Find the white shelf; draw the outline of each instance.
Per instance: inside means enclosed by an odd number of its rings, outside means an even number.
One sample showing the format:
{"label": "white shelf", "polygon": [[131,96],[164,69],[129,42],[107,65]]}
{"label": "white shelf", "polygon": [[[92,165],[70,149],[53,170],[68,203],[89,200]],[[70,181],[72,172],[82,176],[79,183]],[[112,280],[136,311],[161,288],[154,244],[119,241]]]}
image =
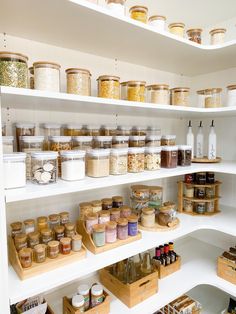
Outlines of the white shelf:
{"label": "white shelf", "polygon": [[[159,233],[142,231],[142,239],[138,241],[112,250],[112,254],[108,251],[101,254],[95,255],[89,252],[86,259],[65,266],[33,278],[27,280],[21,281],[16,274],[12,267],[9,267],[9,292],[11,304],[15,303],[29,297],[63,285],[111,264],[162,244],[179,238],[187,235],[197,230],[206,229],[216,230],[231,235],[236,236],[235,220],[236,214],[236,208],[222,207],[222,213],[209,217],[196,217],[183,214],[179,214],[180,222],[181,220],[180,227],[172,231]],[[167,281],[161,282],[160,291],[166,292],[172,287],[172,283],[167,289],[168,277]],[[196,265],[186,265],[192,272],[199,271],[195,269]],[[156,299],[164,305],[166,298],[162,299],[162,297]],[[185,256],[188,252],[191,256],[193,250],[186,248]],[[173,289],[176,294],[181,294],[178,289]],[[186,289],[185,284],[182,279],[183,287],[180,289]],[[204,255],[199,254],[199,258],[205,258]],[[202,283],[207,283],[207,275],[205,279]],[[192,284],[186,291],[194,287]],[[119,307],[117,307],[117,311],[113,313],[122,313],[118,311]],[[209,250],[207,256],[211,254],[211,250]]]}
{"label": "white shelf", "polygon": [[54,0],[46,1],[42,7],[41,1],[33,0],[24,0],[20,1],[8,0],[3,3],[0,14],[0,29],[7,34],[25,38],[58,46],[87,52],[105,57],[126,61],[130,63],[138,64],[157,69],[192,76],[221,70],[236,66],[235,54],[236,50],[236,40],[215,47],[199,45],[184,39],[179,38],[167,32],[159,33],[149,26],[133,20],[128,17],[119,17],[113,14],[105,8],[95,5],[83,0]]}

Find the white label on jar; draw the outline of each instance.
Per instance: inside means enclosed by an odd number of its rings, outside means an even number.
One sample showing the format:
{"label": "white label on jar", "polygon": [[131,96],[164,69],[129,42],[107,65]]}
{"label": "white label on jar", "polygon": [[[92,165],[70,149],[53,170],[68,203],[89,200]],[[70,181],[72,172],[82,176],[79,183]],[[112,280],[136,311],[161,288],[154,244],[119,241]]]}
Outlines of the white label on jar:
{"label": "white label on jar", "polygon": [[4,186],[6,189],[22,187],[26,185],[26,167],[25,162],[5,162],[4,165]]}
{"label": "white label on jar", "polygon": [[82,160],[70,160],[68,161],[63,161],[61,165],[62,169],[62,179],[65,180],[71,181],[74,180],[79,180],[84,178],[85,176],[85,162]]}

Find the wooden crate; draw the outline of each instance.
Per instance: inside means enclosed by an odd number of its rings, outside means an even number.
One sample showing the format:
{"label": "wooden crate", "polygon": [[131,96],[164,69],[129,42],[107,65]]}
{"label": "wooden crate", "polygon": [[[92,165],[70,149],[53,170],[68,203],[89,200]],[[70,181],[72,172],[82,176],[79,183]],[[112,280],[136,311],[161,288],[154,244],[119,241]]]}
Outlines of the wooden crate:
{"label": "wooden crate", "polygon": [[75,252],[71,251],[71,253],[67,255],[58,254],[60,255],[58,257],[54,259],[46,258],[46,262],[40,263],[33,262],[31,267],[27,268],[23,268],[21,265],[12,237],[9,237],[8,245],[9,249],[9,259],[11,264],[21,280],[24,280],[41,274],[52,270],[83,259],[86,258],[86,250],[84,246],[82,246],[82,248],[79,252]]}
{"label": "wooden crate", "polygon": [[119,238],[116,242],[112,243],[106,243],[104,246],[100,247],[96,247],[91,236],[87,231],[83,220],[78,220],[77,225],[77,230],[82,236],[84,245],[85,245],[88,250],[89,250],[94,254],[98,254],[115,248],[121,246],[138,240],[142,238],[141,232],[139,231],[137,235],[138,236],[130,236],[125,240],[119,240]]}
{"label": "wooden crate", "polygon": [[158,272],[153,272],[153,273],[142,278],[131,284],[124,284],[110,273],[106,268],[99,271],[100,282],[113,294],[125,304],[129,307],[132,307],[142,302],[153,295],[157,293],[158,289]]}
{"label": "wooden crate", "polygon": [[217,274],[220,277],[236,285],[236,263],[234,263],[230,261],[227,260],[221,256],[219,258],[218,256]]}
{"label": "wooden crate", "polygon": [[175,262],[171,264],[166,266],[160,265],[159,269],[158,270],[159,275],[159,279],[162,279],[166,277],[179,270],[180,270],[181,266],[181,257],[177,257],[179,258]]}
{"label": "wooden crate", "polygon": [[46,314],[56,314],[54,312],[48,304],[48,306]]}
{"label": "wooden crate", "polygon": [[[110,306],[111,298],[105,290],[104,292],[105,298],[102,304],[99,305],[86,311],[86,313],[91,314],[109,314],[110,312]],[[80,314],[80,311],[76,311],[71,304],[71,299],[66,297],[63,297],[63,314]]]}

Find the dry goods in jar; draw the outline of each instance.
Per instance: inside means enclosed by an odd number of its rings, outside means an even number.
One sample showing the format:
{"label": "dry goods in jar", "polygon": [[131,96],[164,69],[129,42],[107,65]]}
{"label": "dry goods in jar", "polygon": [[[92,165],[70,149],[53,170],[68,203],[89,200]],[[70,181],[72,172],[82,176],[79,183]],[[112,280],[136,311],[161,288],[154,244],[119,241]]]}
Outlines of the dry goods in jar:
{"label": "dry goods in jar", "polygon": [[112,148],[128,148],[129,146],[129,136],[113,136],[112,143]]}
{"label": "dry goods in jar", "polygon": [[146,147],[145,150],[145,170],[156,170],[160,169],[161,163],[161,147]]}
{"label": "dry goods in jar", "polygon": [[226,29],[222,28],[218,28],[220,29],[214,29],[210,31],[211,39],[211,45],[216,45],[223,44],[225,39],[225,37]]}
{"label": "dry goods in jar", "polygon": [[86,96],[90,96],[91,94],[91,74],[89,70],[78,68],[70,68],[65,71],[67,75],[67,93],[74,94],[76,94]]}
{"label": "dry goods in jar", "polygon": [[184,37],[184,32],[185,24],[183,23],[173,23],[169,24],[169,32],[177,36]]}
{"label": "dry goods in jar", "polygon": [[72,139],[72,144],[73,150],[82,150],[89,151],[87,150],[92,149],[92,140],[93,140],[92,136],[74,136]]}
{"label": "dry goods in jar", "polygon": [[161,138],[161,146],[175,146],[176,144],[176,135],[163,135]]}
{"label": "dry goods in jar", "polygon": [[145,88],[146,82],[144,81],[129,81],[121,83],[122,89],[122,99],[131,101],[144,102],[145,100]]}
{"label": "dry goods in jar", "polygon": [[212,89],[208,89],[204,90],[205,100],[205,107],[208,108],[213,108],[220,107],[222,106],[221,101],[221,96],[222,88],[210,88]]}
{"label": "dry goods in jar", "polygon": [[124,148],[120,148],[116,149],[113,148],[111,151],[110,160],[110,174],[115,175],[117,175],[126,174],[128,169],[128,160],[127,155],[128,149]]}
{"label": "dry goods in jar", "polygon": [[171,89],[171,105],[178,106],[188,106],[189,104],[189,94],[190,88],[184,87],[179,87]]}
{"label": "dry goods in jar", "polygon": [[3,176],[4,188],[7,189],[23,187],[26,185],[26,164],[25,162],[26,158],[26,154],[24,153],[13,153],[11,154],[4,154],[3,157]]}
{"label": "dry goods in jar", "polygon": [[130,136],[129,139],[129,147],[145,147],[145,136]]}
{"label": "dry goods in jar", "polygon": [[162,147],[161,156],[161,167],[166,168],[175,168],[177,167],[178,151],[178,147],[176,146],[164,146]]}
{"label": "dry goods in jar", "polygon": [[12,136],[2,136],[2,146],[3,154],[9,154],[13,153],[13,147],[14,137]]}
{"label": "dry goods in jar", "polygon": [[148,24],[154,27],[155,27],[156,30],[161,31],[165,31],[166,18],[165,16],[157,15],[153,15],[155,16],[150,16],[148,20]]}
{"label": "dry goods in jar", "polygon": [[57,180],[57,159],[58,153],[56,152],[33,152],[31,156],[32,160],[31,161],[31,174],[32,182],[39,184],[43,184],[55,183]]}
{"label": "dry goods in jar", "polygon": [[107,149],[112,147],[112,136],[95,136],[93,139],[93,148],[98,149]]}
{"label": "dry goods in jar", "polygon": [[104,177],[109,175],[109,167],[110,161],[109,163],[110,155],[110,150],[108,149],[95,149],[88,152],[87,163],[87,175],[93,177]]}
{"label": "dry goods in jar", "polygon": [[163,84],[154,84],[156,85],[151,85],[147,86],[147,101],[151,103],[161,104],[164,105],[168,105],[170,104],[170,100],[169,85]]}
{"label": "dry goods in jar", "polygon": [[148,15],[148,8],[144,6],[134,6],[130,8],[129,13],[130,11],[130,16],[131,18],[144,23],[147,23]]}
{"label": "dry goods in jar", "polygon": [[128,172],[140,172],[144,171],[144,148],[140,147],[133,147],[128,149]]}
{"label": "dry goods in jar", "polygon": [[16,133],[17,147],[17,151],[20,151],[20,136],[34,136],[35,134],[35,123],[16,123],[15,128],[16,126]]}
{"label": "dry goods in jar", "polygon": [[201,37],[202,29],[190,29],[188,30],[187,31],[188,38],[191,42],[192,41],[196,43],[201,44]]}
{"label": "dry goods in jar", "polygon": [[108,9],[115,13],[120,15],[124,15],[125,13],[125,5],[124,7],[125,0],[106,0],[107,6]]}
{"label": "dry goods in jar", "polygon": [[34,71],[34,88],[40,90],[50,91],[55,92],[59,92],[60,90],[60,65],[56,63],[52,62],[42,61],[37,62],[33,63]]}
{"label": "dry goods in jar", "polygon": [[108,98],[115,99],[120,99],[120,81],[119,83],[120,78],[116,76],[102,75],[103,76],[99,76],[97,80],[98,82],[98,97]]}
{"label": "dry goods in jar", "polygon": [[76,151],[77,150],[73,150],[71,151],[67,151],[61,152],[61,177],[63,180],[72,181],[80,180],[84,178],[85,176],[85,151],[80,150]]}
{"label": "dry goods in jar", "polygon": [[66,124],[64,128],[64,135],[67,136],[81,136],[83,135],[82,126],[83,125],[75,124]]}
{"label": "dry goods in jar", "polygon": [[161,136],[157,135],[149,135],[147,136],[146,137],[145,142],[145,146],[148,147],[159,147],[161,144]]}

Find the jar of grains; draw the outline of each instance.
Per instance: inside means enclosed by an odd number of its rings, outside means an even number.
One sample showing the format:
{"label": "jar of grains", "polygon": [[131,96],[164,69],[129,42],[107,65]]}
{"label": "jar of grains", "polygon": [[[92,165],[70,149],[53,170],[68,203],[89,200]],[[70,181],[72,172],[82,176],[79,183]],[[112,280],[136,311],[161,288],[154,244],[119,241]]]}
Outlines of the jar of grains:
{"label": "jar of grains", "polygon": [[123,197],[121,196],[113,196],[112,199],[113,202],[112,207],[115,208],[119,208],[124,205],[123,202],[124,204]]}
{"label": "jar of grains", "polygon": [[70,151],[62,151],[61,154],[61,177],[63,180],[70,181],[74,181],[83,179],[85,176],[85,154],[86,152],[81,150],[75,151],[77,150],[74,150]]}
{"label": "jar of grains", "polygon": [[112,141],[112,148],[128,148],[129,146],[129,136],[113,136]]}
{"label": "jar of grains", "polygon": [[175,146],[176,144],[176,135],[163,135],[161,138],[161,146]]}
{"label": "jar of grains", "polygon": [[98,97],[108,98],[115,99],[120,99],[120,77],[115,76],[103,75],[104,76],[99,76],[97,80],[98,82]]}
{"label": "jar of grains", "polygon": [[173,34],[174,35],[182,37],[184,37],[184,33],[185,25],[184,23],[172,23],[168,25],[169,29],[169,32]]}
{"label": "jar of grains", "polygon": [[146,127],[140,126],[133,126],[131,130],[131,135],[136,136],[146,136],[147,131]]}
{"label": "jar of grains", "polygon": [[112,146],[112,136],[95,136],[93,139],[93,148],[98,149],[104,149],[111,148]]}
{"label": "jar of grains", "polygon": [[145,147],[145,136],[130,136],[129,139],[129,147]]}
{"label": "jar of grains", "polygon": [[34,136],[35,134],[35,123],[16,123],[15,128],[16,126],[16,133],[17,147],[17,151],[20,151],[20,136]]}
{"label": "jar of grains", "polygon": [[60,136],[61,134],[61,124],[53,123],[44,123],[42,126],[43,130],[44,140],[44,150],[50,150],[49,138],[52,136]]}
{"label": "jar of grains", "polygon": [[177,167],[178,153],[178,147],[176,146],[164,146],[162,147],[161,156],[161,167],[164,168],[175,168]]}
{"label": "jar of grains", "polygon": [[218,29],[214,29],[209,32],[211,37],[211,45],[219,45],[224,43],[225,39],[225,37],[226,29],[222,28]]}
{"label": "jar of grains", "polygon": [[175,88],[171,89],[171,105],[178,106],[189,106],[189,94],[190,88],[185,88],[187,87],[181,88],[183,87],[177,87],[179,88]]}
{"label": "jar of grains", "polygon": [[21,88],[27,88],[28,86],[28,64],[27,66],[28,57],[22,54],[2,51],[0,53],[0,86],[7,86]]}
{"label": "jar of grains", "polygon": [[192,147],[187,145],[181,145],[179,146],[178,147],[178,165],[181,166],[190,166],[191,164],[192,151]]}
{"label": "jar of grains", "polygon": [[31,179],[33,183],[41,184],[44,185],[52,183],[55,183],[57,180],[57,158],[58,154],[57,152],[53,152],[47,151],[49,152],[35,152],[31,154]]}
{"label": "jar of grains", "polygon": [[118,239],[123,240],[127,239],[128,237],[128,220],[125,218],[119,218],[117,221],[117,235]]}
{"label": "jar of grains", "polygon": [[43,61],[39,61],[41,62],[37,62],[33,63],[34,71],[34,88],[40,90],[55,92],[60,92],[60,65],[56,63]]}
{"label": "jar of grains", "polygon": [[145,170],[159,170],[161,165],[161,147],[146,147],[145,150]]}
{"label": "jar of grains", "polygon": [[133,172],[135,173],[144,171],[144,148],[140,147],[133,147],[128,149],[128,172]]}
{"label": "jar of grains", "polygon": [[91,74],[89,70],[77,68],[70,68],[65,71],[67,75],[67,93],[74,94],[76,94],[84,96],[90,96],[91,94]]}
{"label": "jar of grains", "polygon": [[21,264],[23,268],[28,268],[32,266],[32,261],[33,253],[32,249],[28,248],[24,248],[19,251],[19,259]]}
{"label": "jar of grains", "polygon": [[129,11],[130,15],[131,18],[140,22],[147,23],[148,15],[148,8],[144,6],[135,6],[131,7]]}
{"label": "jar of grains", "polygon": [[129,82],[125,82],[121,83],[122,89],[122,99],[131,101],[144,102],[145,102],[145,88],[146,82],[144,81],[127,81]]}
{"label": "jar of grains", "polygon": [[115,221],[111,221],[106,223],[106,229],[105,233],[106,243],[112,243],[116,242],[117,238],[117,223]]}
{"label": "jar of grains", "polygon": [[125,14],[125,8],[124,4],[126,0],[106,0],[107,6],[107,8],[116,14],[123,15]]}
{"label": "jar of grains", "polygon": [[161,136],[159,135],[148,135],[150,136],[146,136],[145,142],[145,146],[148,147],[159,147],[161,144]]}
{"label": "jar of grains", "polygon": [[83,135],[82,126],[83,125],[73,124],[66,124],[64,128],[64,136],[81,136]]}
{"label": "jar of grains", "polygon": [[100,125],[84,125],[82,131],[83,131],[83,135],[86,136],[99,136],[100,134]]}
{"label": "jar of grains", "polygon": [[227,87],[227,106],[236,106],[236,85],[230,85],[228,86]]}
{"label": "jar of grains", "polygon": [[155,16],[150,16],[148,20],[148,24],[152,26],[158,31],[162,32],[165,31],[166,18],[165,16],[157,15],[153,15]]}
{"label": "jar of grains", "polygon": [[146,227],[151,228],[155,226],[155,210],[152,208],[143,208],[142,211],[141,218],[141,222],[142,226]]}
{"label": "jar of grains", "polygon": [[91,177],[104,177],[109,176],[110,153],[110,149],[94,149],[90,151],[88,151],[87,164],[87,175]]}
{"label": "jar of grains", "polygon": [[44,244],[38,244],[34,246],[34,252],[35,262],[37,263],[41,263],[46,261],[47,253],[47,246]]}
{"label": "jar of grains", "polygon": [[12,136],[2,136],[2,146],[3,154],[9,154],[13,153],[13,149],[14,137]]}
{"label": "jar of grains", "polygon": [[93,226],[93,231],[92,235],[94,243],[96,247],[100,247],[105,245],[105,225],[103,224],[97,224]]}
{"label": "jar of grains", "polygon": [[110,221],[110,211],[108,210],[103,210],[98,213],[99,215],[99,216],[98,220],[99,224],[104,224]]}
{"label": "jar of grains", "polygon": [[116,127],[117,129],[116,125],[102,125],[100,129],[100,135],[103,136],[116,136]]}
{"label": "jar of grains", "polygon": [[90,202],[81,202],[83,203],[79,203],[79,218],[80,220],[84,220],[87,215],[93,213],[92,208],[92,206]]}
{"label": "jar of grains", "polygon": [[205,108],[215,108],[220,107],[222,106],[221,101],[221,96],[222,88],[210,88],[212,89],[208,89],[204,90],[205,98]]}
{"label": "jar of grains", "polygon": [[129,126],[118,125],[117,128],[117,135],[120,136],[130,136],[131,134],[131,127]]}
{"label": "jar of grains", "polygon": [[102,201],[102,210],[106,210],[106,211],[112,208],[113,203],[112,198],[104,198],[100,201]]}
{"label": "jar of grains", "polygon": [[152,103],[154,103],[164,105],[168,105],[170,104],[170,100],[169,85],[163,84],[157,84],[155,85],[150,85],[146,87],[147,91],[147,102]]}
{"label": "jar of grains", "polygon": [[82,150],[87,151],[91,149],[92,149],[92,140],[93,140],[92,136],[74,136],[72,139],[72,146],[73,150]]}
{"label": "jar of grains", "polygon": [[188,38],[191,42],[192,41],[196,43],[201,44],[201,37],[202,29],[190,29],[188,30],[187,31]]}
{"label": "jar of grains", "polygon": [[10,154],[3,154],[3,176],[4,188],[7,189],[24,187],[26,184],[26,164],[25,162],[26,158],[26,154],[24,153],[14,153]]}
{"label": "jar of grains", "polygon": [[111,150],[110,161],[110,174],[113,175],[119,175],[126,174],[128,170],[128,159],[127,154],[128,152],[128,148],[114,148]]}
{"label": "jar of grains", "polygon": [[92,233],[92,229],[93,225],[97,225],[98,223],[98,215],[95,213],[91,214],[88,214],[85,218],[85,222],[87,233],[91,234]]}
{"label": "jar of grains", "polygon": [[4,122],[2,122],[2,136],[6,136],[6,123]]}

